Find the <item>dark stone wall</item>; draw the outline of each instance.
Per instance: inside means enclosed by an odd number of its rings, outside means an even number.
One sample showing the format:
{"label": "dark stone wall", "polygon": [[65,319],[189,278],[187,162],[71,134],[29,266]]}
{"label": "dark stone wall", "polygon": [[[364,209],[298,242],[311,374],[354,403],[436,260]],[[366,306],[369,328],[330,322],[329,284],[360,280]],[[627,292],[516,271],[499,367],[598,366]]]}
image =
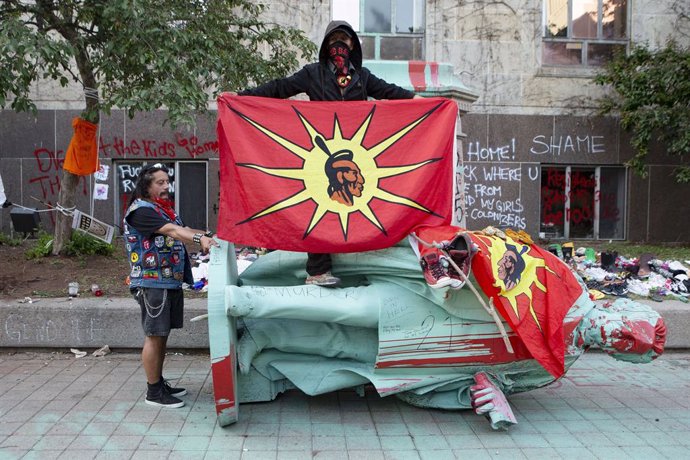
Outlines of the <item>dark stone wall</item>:
{"label": "dark stone wall", "polygon": [[[118,162],[130,163],[159,161],[163,162],[199,160],[208,162],[209,182],[208,219],[210,228],[214,227],[217,216],[218,178],[218,156],[215,132],[215,115],[198,117],[197,126],[193,131],[184,127],[174,129],[165,123],[166,113],[162,111],[140,114],[130,120],[123,111],[114,111],[108,116],[102,115],[99,131],[99,159],[101,164],[111,167],[106,181],[96,181],[93,176],[84,177],[78,185],[76,198],[77,208],[109,224],[119,225],[121,197],[116,196],[119,171]],[[72,120],[80,112],[63,110],[41,110],[35,115],[4,110],[0,114],[0,173],[9,200],[27,207],[43,209],[47,208],[35,198],[51,205],[56,203],[60,187],[64,157],[73,133]],[[95,183],[108,184],[108,200],[93,200],[93,210],[91,199]],[[10,208],[0,211],[0,231],[10,232]],[[41,213],[42,226],[48,231],[52,231],[54,224],[54,212]]]}
{"label": "dark stone wall", "polygon": [[[489,225],[522,229],[536,236],[540,228],[541,165],[592,166],[622,165],[633,156],[628,134],[620,129],[617,118],[592,117],[467,114],[463,119],[463,132],[468,135],[463,141],[463,150],[467,227],[474,230],[483,228]],[[626,213],[626,238],[633,241],[690,242],[690,233],[684,227],[690,207],[681,197],[688,196],[690,185],[676,183],[672,177],[673,165],[683,164],[684,159],[666,155],[662,146],[656,144],[651,147],[648,166],[649,176],[646,180],[629,170],[628,175]]]}
{"label": "dark stone wall", "polygon": [[[479,114],[466,114],[462,121],[462,130],[467,136],[458,147],[464,164],[464,191],[467,198],[466,222],[469,229],[481,229],[488,225],[523,229],[535,236],[539,233],[540,209],[541,165],[597,166],[621,165],[633,156],[628,135],[620,130],[616,118]],[[84,212],[91,213],[91,197],[95,182],[109,184],[109,200],[93,200],[93,216],[105,222],[119,225],[121,198],[116,196],[116,182],[122,178],[117,162],[160,161],[165,162],[199,160],[208,161],[208,227],[215,229],[219,194],[218,157],[215,130],[215,114],[200,116],[195,130],[172,128],[165,122],[165,111],[140,114],[130,120],[123,111],[114,111],[108,116],[103,116],[100,127],[99,157],[102,164],[111,166],[107,181],[96,181],[92,176],[82,179],[77,191],[77,207]],[[71,121],[79,112],[60,110],[41,110],[36,116],[0,110],[0,171],[9,200],[26,206],[44,208],[34,197],[53,205],[56,201],[60,185],[62,163],[72,134]],[[627,186],[626,238],[634,241],[689,242],[690,236],[684,225],[690,212],[688,201],[690,186],[675,183],[672,177],[673,166],[685,160],[668,157],[661,146],[653,145],[649,156],[648,179],[629,173]],[[9,208],[0,212],[0,229],[6,233],[10,228]],[[42,224],[51,232],[53,226],[53,213],[41,213]],[[456,204],[459,218],[462,209]]]}

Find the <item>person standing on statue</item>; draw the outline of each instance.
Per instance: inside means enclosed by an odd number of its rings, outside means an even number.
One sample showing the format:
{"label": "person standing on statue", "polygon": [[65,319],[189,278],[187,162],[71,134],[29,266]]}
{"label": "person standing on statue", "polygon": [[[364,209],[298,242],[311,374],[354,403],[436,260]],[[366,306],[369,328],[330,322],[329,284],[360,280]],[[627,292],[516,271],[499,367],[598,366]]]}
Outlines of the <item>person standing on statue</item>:
{"label": "person standing on statue", "polygon": [[159,163],[145,166],[140,173],[123,221],[125,241],[130,263],[130,291],[141,307],[141,319],[145,337],[142,349],[142,364],[147,378],[147,390],[145,403],[153,406],[175,408],[184,406],[184,402],[178,398],[188,393],[184,388],[172,387],[162,375],[167,346],[167,340],[171,330],[182,328],[184,303],[182,283],[193,283],[190,263],[185,244],[194,244],[205,254],[214,246],[219,246],[210,232],[186,227],[174,210],[174,202],[170,199],[168,167]]}
{"label": "person standing on statue", "polygon": [[[362,51],[359,38],[350,24],[344,21],[331,21],[326,29],[319,53],[319,61],[305,66],[294,74],[288,77],[274,80],[252,89],[247,89],[237,94],[244,96],[255,96],[277,98],[288,98],[305,92],[311,101],[364,101],[369,98],[382,99],[403,99],[422,98],[413,92],[387,82],[377,77],[362,65]],[[331,254],[309,253],[306,267],[307,275],[306,284],[334,287],[340,284],[340,279],[331,273],[332,263]],[[360,190],[363,183],[363,182],[354,189]]]}

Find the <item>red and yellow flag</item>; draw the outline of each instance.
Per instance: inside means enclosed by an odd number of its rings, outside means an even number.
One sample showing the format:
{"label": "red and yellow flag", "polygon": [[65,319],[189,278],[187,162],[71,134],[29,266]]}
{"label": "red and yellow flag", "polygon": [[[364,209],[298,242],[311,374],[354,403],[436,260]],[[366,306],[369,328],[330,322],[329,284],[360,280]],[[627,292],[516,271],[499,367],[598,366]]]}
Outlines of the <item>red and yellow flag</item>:
{"label": "red and yellow flag", "polygon": [[312,102],[241,96],[221,95],[218,100],[218,137],[221,163],[220,168],[221,190],[218,233],[221,238],[244,245],[317,253],[354,252],[379,249],[391,246],[403,238],[417,225],[447,225],[451,221],[453,210],[453,160],[457,106],[453,101],[441,98],[388,101],[334,102]]}
{"label": "red and yellow flag", "polygon": [[470,232],[471,240],[479,246],[479,251],[474,257],[472,263],[472,273],[485,294],[492,298],[498,311],[518,335],[534,358],[551,374],[558,379],[564,372],[564,361],[565,349],[563,323],[565,316],[583,291],[579,283],[566,265],[551,253],[535,245],[526,245],[513,240],[509,237],[504,240],[496,236],[489,236]]}

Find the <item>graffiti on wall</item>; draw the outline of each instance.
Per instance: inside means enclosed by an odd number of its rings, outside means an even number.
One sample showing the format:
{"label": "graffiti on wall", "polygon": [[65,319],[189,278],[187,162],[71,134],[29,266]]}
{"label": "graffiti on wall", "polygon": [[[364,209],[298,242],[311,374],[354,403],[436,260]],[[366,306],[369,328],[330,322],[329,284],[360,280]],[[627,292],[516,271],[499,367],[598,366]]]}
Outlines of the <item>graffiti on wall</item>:
{"label": "graffiti on wall", "polygon": [[[463,171],[464,187],[464,196],[466,204],[466,214],[469,222],[488,222],[492,225],[503,227],[511,227],[517,229],[525,229],[527,225],[523,204],[519,191],[524,180],[522,166],[514,162],[516,153],[517,143],[514,138],[508,142],[497,145],[483,145],[479,142],[469,143],[467,147],[466,158],[471,163],[464,165]],[[539,173],[537,166],[530,166],[526,179],[532,181],[537,180]],[[479,161],[483,163],[473,163]]]}
{"label": "graffiti on wall", "polygon": [[[468,227],[491,225],[525,230],[528,223],[525,214],[525,202],[522,198],[522,192],[525,182],[537,182],[540,178],[540,166],[534,163],[553,161],[563,162],[563,157],[576,157],[580,155],[594,155],[606,153],[606,140],[604,135],[583,134],[558,136],[537,134],[521,146],[516,138],[488,144],[474,140],[467,142],[464,155],[465,163],[462,168],[463,182],[462,194],[456,202],[456,212],[462,212],[460,205],[464,199]],[[566,216],[565,174],[560,178],[550,169],[545,169],[541,185],[535,184],[527,190],[541,190],[541,202],[529,203],[531,207],[541,205],[542,223],[551,221],[563,223],[563,219],[569,219],[571,223],[591,227],[594,217],[594,209],[600,209],[601,218],[605,212],[608,219],[613,219],[620,214],[616,193],[600,193],[591,183],[596,180],[593,175],[585,172],[575,173],[570,178],[570,200],[571,208]],[[530,162],[526,166],[520,162]]]}
{"label": "graffiti on wall", "polygon": [[563,136],[552,136],[536,135],[533,139],[529,152],[534,155],[548,155],[557,156],[569,154],[591,154],[606,153],[604,136],[598,135],[573,136],[569,135]]}
{"label": "graffiti on wall", "polygon": [[617,222],[621,219],[618,196],[612,192],[603,192],[599,189],[593,168],[573,169],[568,176],[564,167],[550,167],[543,169],[541,189],[541,222],[544,227],[562,229],[567,220],[572,226],[580,226],[586,229],[585,234],[593,225],[596,210],[598,210],[600,221],[610,225]]}
{"label": "graffiti on wall", "polygon": [[[61,185],[62,166],[64,162],[64,150],[53,151],[46,148],[38,148],[33,153],[36,163],[36,173],[28,177],[28,184],[32,185],[40,190],[40,196],[36,197],[51,206],[56,204]],[[88,196],[87,177],[82,177],[77,188],[77,194]],[[54,213],[48,213],[52,225],[55,225],[55,217]]]}
{"label": "graffiti on wall", "polygon": [[201,141],[196,135],[185,135],[181,133],[175,133],[175,142],[163,141],[158,141],[151,139],[133,139],[126,141],[121,137],[117,136],[108,139],[100,138],[99,147],[99,153],[102,157],[111,158],[129,158],[182,159],[194,159],[204,155],[217,155],[218,147],[217,141]]}
{"label": "graffiti on wall", "polygon": [[[175,133],[173,142],[168,141],[143,138],[126,140],[119,136],[113,136],[108,138],[100,137],[99,144],[99,157],[113,159],[136,159],[140,162],[130,164],[126,163],[119,164],[114,178],[118,183],[121,196],[117,200],[116,205],[121,206],[127,201],[134,187],[135,181],[141,167],[141,161],[154,159],[171,160],[194,159],[206,156],[217,156],[217,141],[205,141],[194,135]],[[26,185],[31,186],[37,193],[39,199],[51,206],[56,204],[61,185],[62,169],[65,151],[61,150],[55,151],[42,147],[34,150],[33,155],[35,162],[35,172],[28,177]],[[77,196],[89,196],[88,176],[83,176],[80,181],[77,190]],[[51,225],[55,225],[55,218],[54,213],[49,213]],[[174,184],[171,182],[171,191],[174,191]]]}

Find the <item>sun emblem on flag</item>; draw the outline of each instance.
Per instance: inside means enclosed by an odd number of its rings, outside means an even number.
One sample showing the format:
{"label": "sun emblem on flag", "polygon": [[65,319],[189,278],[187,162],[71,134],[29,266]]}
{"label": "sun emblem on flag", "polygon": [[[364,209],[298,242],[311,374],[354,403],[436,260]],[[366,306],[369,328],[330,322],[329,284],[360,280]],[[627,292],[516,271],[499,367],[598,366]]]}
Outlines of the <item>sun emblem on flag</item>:
{"label": "sun emblem on flag", "polygon": [[406,135],[416,128],[438,108],[439,104],[413,121],[397,130],[376,144],[368,148],[363,144],[377,107],[374,106],[350,138],[344,136],[338,117],[334,112],[333,131],[331,135],[319,132],[310,121],[293,106],[294,111],[311,139],[311,146],[306,148],[263,126],[258,122],[232,108],[233,112],[289,152],[302,160],[302,166],[298,168],[278,168],[249,163],[237,163],[238,167],[250,168],[272,176],[301,181],[304,185],[303,189],[272,204],[239,223],[245,223],[312,200],[317,204],[302,238],[307,237],[329,212],[337,215],[345,240],[347,239],[350,214],[360,213],[385,235],[386,230],[370,205],[375,198],[383,201],[416,209],[426,213],[442,217],[410,198],[382,189],[379,180],[405,174],[442,159],[443,155],[412,164],[389,166],[379,166],[376,159]]}
{"label": "sun emblem on flag", "polygon": [[556,275],[546,264],[544,259],[530,255],[530,247],[519,243],[507,237],[505,241],[499,238],[480,235],[475,235],[481,244],[487,251],[490,256],[492,273],[494,281],[493,286],[499,289],[498,296],[505,298],[510,305],[516,318],[520,320],[520,313],[518,307],[518,299],[519,295],[525,295],[529,302],[529,313],[540,330],[543,330],[534,310],[534,288],[546,293],[546,287],[539,280],[537,276],[537,269],[542,268]]}

